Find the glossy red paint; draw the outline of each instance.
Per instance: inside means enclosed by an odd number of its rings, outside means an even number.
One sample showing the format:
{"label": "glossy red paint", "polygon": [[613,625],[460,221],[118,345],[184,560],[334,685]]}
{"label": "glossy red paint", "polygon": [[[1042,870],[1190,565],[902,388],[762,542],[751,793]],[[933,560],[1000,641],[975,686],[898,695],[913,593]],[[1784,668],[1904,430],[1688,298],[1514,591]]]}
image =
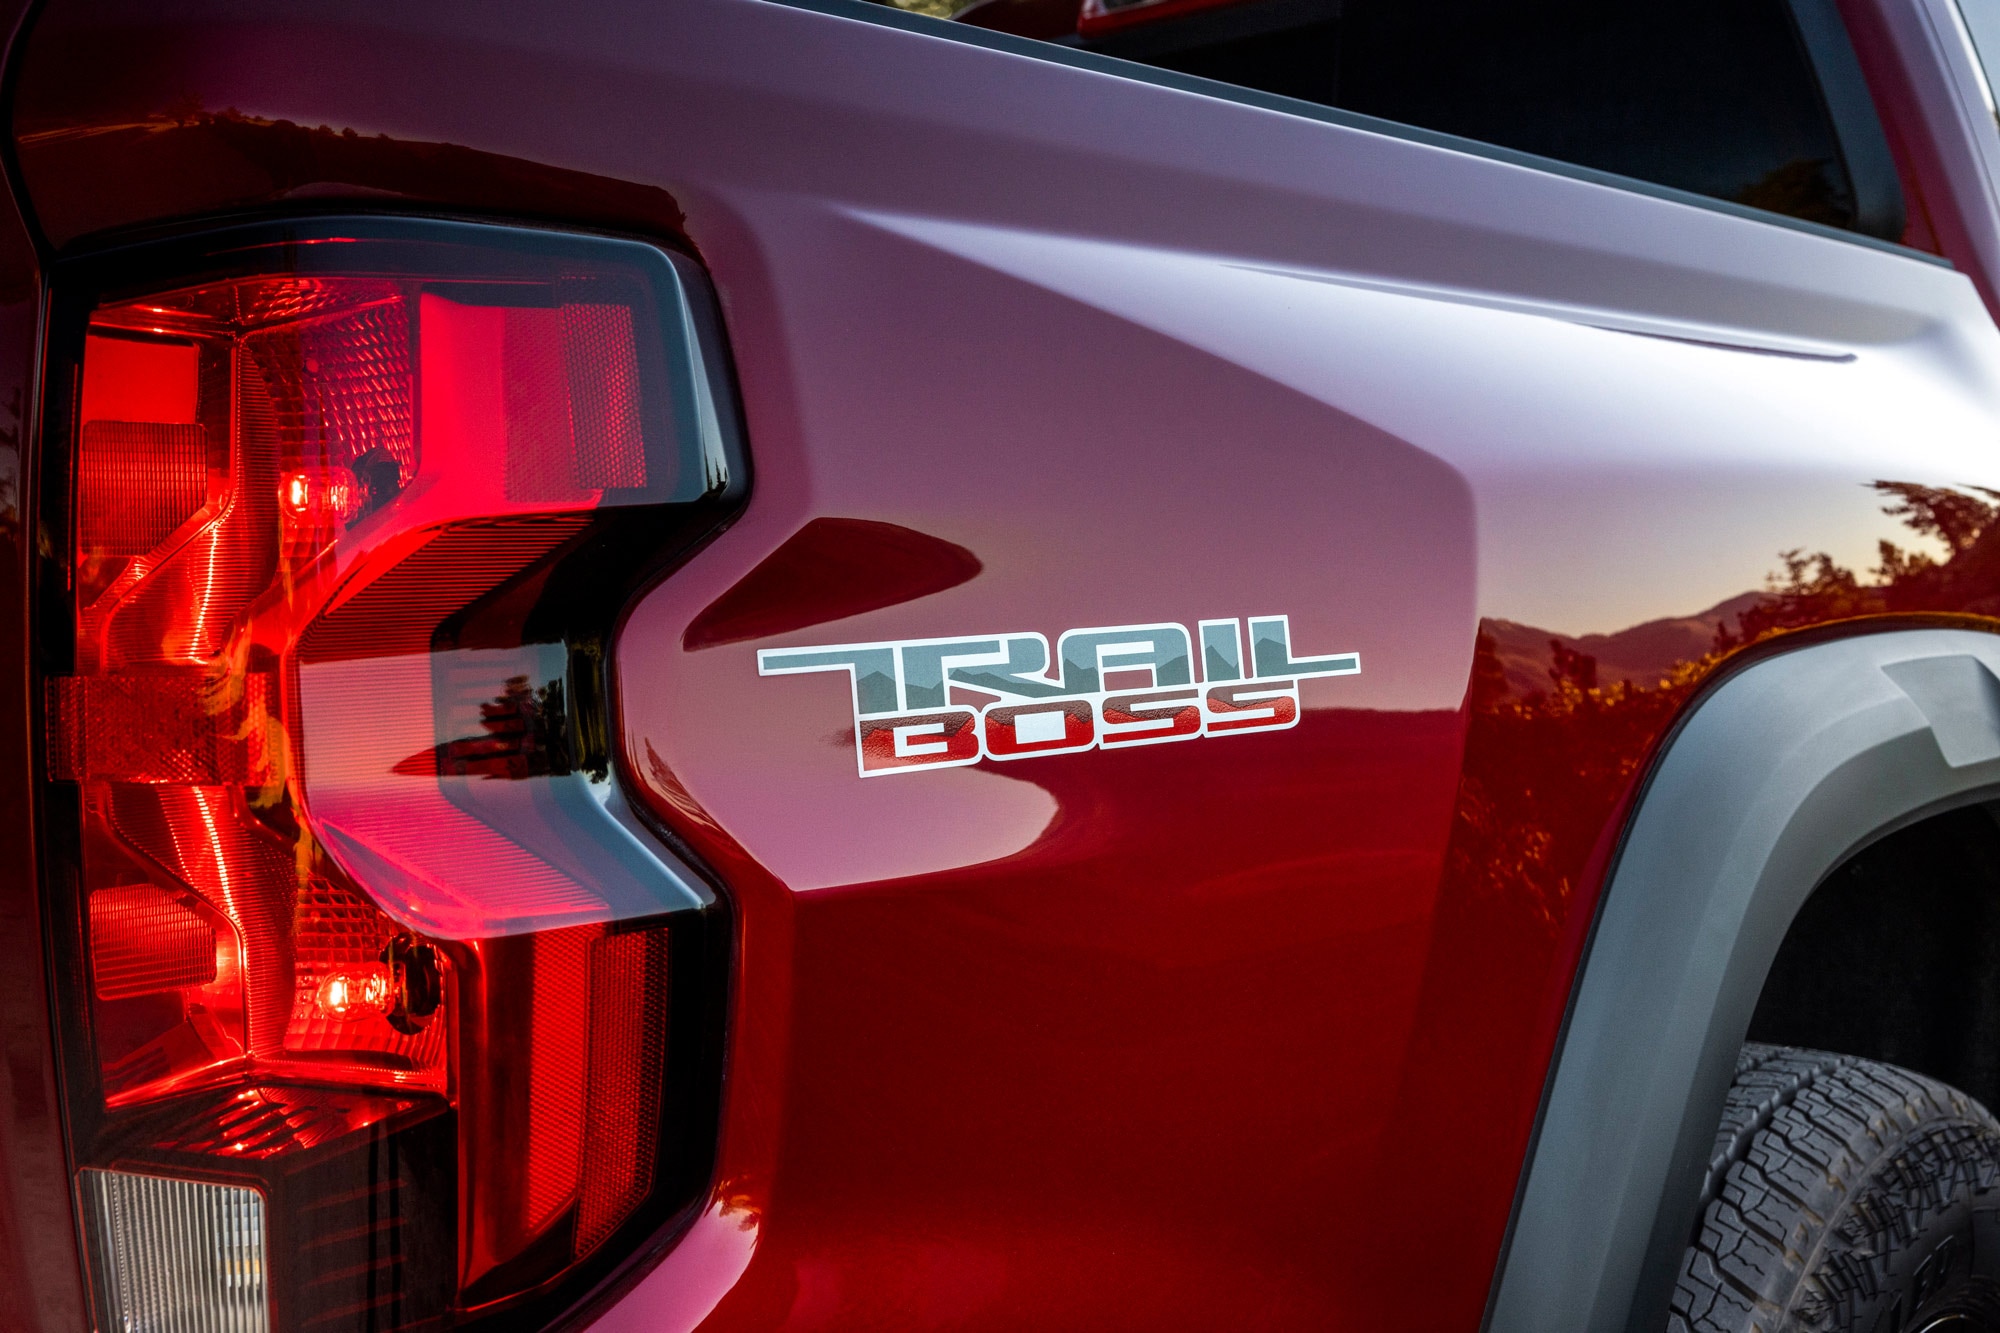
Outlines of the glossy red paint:
{"label": "glossy red paint", "polygon": [[[1650,754],[1705,681],[1795,631],[1913,617],[2000,628],[2000,526],[1980,496],[1948,487],[2000,480],[1968,447],[1915,457],[1875,418],[1825,456],[1771,467],[1689,441],[1760,405],[1731,390],[1729,352],[1593,329],[1561,347],[1713,393],[1716,419],[1677,418],[1664,439],[1612,412],[1561,450],[1535,452],[1558,429],[1496,372],[1492,436],[1395,415],[1347,381],[1315,394],[1262,354],[1289,335],[1365,378],[1396,354],[1451,384],[1454,326],[1375,326],[1361,297],[1297,325],[1194,260],[1245,255],[1269,269],[1374,270],[1427,215],[1361,217],[1310,165],[1334,155],[1360,180],[1384,164],[1322,126],[1219,104],[1052,66],[752,0],[594,6],[578,19],[526,5],[404,11],[359,4],[157,9],[56,0],[28,52],[16,111],[21,167],[54,245],[230,211],[357,205],[506,214],[633,230],[699,252],[725,300],[757,472],[753,503],[734,528],[632,608],[617,646],[626,765],[651,805],[730,887],[741,932],[718,1179],[699,1218],[592,1310],[597,1329],[1477,1327],[1595,892]],[[756,648],[1286,612],[1304,651],[1360,650],[1362,676],[1307,683],[1296,731],[858,780],[850,704],[837,677],[759,678]],[[1097,271],[1123,249],[1160,256],[1159,283],[1204,281],[1218,319],[1243,307],[1280,330],[1218,349]],[[1874,539],[1896,534],[1888,504],[1936,558],[1855,574]],[[1909,166],[1942,249],[1979,270],[1915,148]],[[1833,371],[1787,352],[1758,367],[1809,398]],[[802,566],[846,558],[870,590],[801,588]],[[1062,268],[1073,238],[1117,240]],[[1433,257],[1463,237],[1438,225]]]}
{"label": "glossy red paint", "polygon": [[978,576],[983,566],[970,551],[905,527],[873,521],[821,517],[809,523],[761,562],[755,571],[702,611],[684,636],[684,647],[691,651],[731,643],[741,643],[846,618],[953,588]]}

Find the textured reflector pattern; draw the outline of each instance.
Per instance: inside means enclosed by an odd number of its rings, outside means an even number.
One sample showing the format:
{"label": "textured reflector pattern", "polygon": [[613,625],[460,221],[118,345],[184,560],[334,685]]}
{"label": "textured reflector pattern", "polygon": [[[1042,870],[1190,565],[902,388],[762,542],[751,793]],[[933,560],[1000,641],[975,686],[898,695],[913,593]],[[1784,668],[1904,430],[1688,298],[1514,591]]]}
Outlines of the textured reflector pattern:
{"label": "textured reflector pattern", "polygon": [[667,932],[652,929],[596,939],[591,946],[591,1019],[588,1104],[592,1125],[584,1168],[574,1251],[587,1255],[625,1220],[652,1187],[657,1137],[653,1131],[658,1115],[666,1041]]}
{"label": "textured reflector pattern", "polygon": [[209,983],[215,979],[217,942],[215,928],[173,893],[148,885],[102,888],[90,894],[89,911],[92,962],[97,996],[103,999],[118,999]]}
{"label": "textured reflector pattern", "polygon": [[91,420],[82,429],[78,482],[81,493],[79,544],[100,557],[138,556],[151,551],[203,508],[207,491],[206,437],[201,425]]}
{"label": "textured reflector pattern", "polygon": [[[378,450],[393,462],[398,487],[415,474],[415,454],[412,417],[409,314],[399,292],[391,285],[355,282],[340,294],[361,307],[254,335],[244,340],[268,396],[276,436],[320,461],[351,469],[367,454]],[[333,310],[336,293],[324,290],[315,296]]]}
{"label": "textured reflector pattern", "polygon": [[94,1234],[92,1276],[99,1328],[110,1333],[260,1333],[269,1328],[263,1196],[257,1190],[122,1172],[86,1169],[79,1174],[86,1216]]}
{"label": "textured reflector pattern", "polygon": [[284,1037],[285,1051],[324,1060],[347,1052],[380,1068],[408,1072],[396,1081],[403,1087],[445,1090],[445,1026],[430,1023],[414,1033],[397,1030],[379,1010],[362,1008],[348,1014],[330,1013],[319,997],[326,979],[337,974],[364,976],[369,968],[381,968],[384,951],[396,933],[394,926],[361,895],[319,876],[302,885],[295,913],[295,997]]}
{"label": "textured reflector pattern", "polygon": [[629,306],[579,303],[562,306],[564,342],[573,440],[576,484],[586,488],[632,488],[647,485],[644,446],[641,429],[639,379],[631,310]]}
{"label": "textured reflector pattern", "polygon": [[227,676],[191,671],[174,673],[61,677],[48,681],[50,715],[62,724],[49,730],[50,769],[55,776],[76,781],[98,780],[153,784],[264,785],[274,777],[270,732],[275,691],[269,673]]}

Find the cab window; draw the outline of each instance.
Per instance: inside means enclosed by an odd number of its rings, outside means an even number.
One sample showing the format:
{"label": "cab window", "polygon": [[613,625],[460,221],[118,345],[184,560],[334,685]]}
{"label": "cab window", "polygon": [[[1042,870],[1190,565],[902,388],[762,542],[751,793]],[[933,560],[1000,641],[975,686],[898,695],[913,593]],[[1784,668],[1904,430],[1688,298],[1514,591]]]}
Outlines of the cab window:
{"label": "cab window", "polygon": [[1900,238],[1904,213],[1893,167],[1832,0],[1680,0],[1673,4],[1606,4],[1599,0],[970,0],[900,0],[906,7],[1263,92],[1312,102],[1844,229]]}

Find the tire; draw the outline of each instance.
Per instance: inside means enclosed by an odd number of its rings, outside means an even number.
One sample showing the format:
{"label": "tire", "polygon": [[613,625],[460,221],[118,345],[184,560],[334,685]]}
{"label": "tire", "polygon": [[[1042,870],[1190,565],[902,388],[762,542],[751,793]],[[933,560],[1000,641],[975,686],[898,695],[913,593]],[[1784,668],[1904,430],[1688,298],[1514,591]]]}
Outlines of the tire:
{"label": "tire", "polygon": [[1981,1104],[1954,1088],[1896,1067],[1843,1055],[1750,1044],[1741,1053],[1703,1185],[1701,1220],[1683,1261],[1667,1325],[1675,1333],[2000,1333],[2000,1126]]}

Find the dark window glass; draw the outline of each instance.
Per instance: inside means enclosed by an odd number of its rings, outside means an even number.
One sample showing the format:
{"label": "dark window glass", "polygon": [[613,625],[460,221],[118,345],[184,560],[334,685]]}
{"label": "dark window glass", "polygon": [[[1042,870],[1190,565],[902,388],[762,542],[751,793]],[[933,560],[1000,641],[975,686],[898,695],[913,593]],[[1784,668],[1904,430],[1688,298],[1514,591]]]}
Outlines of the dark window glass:
{"label": "dark window glass", "polygon": [[[1294,97],[1840,227],[1899,235],[1900,199],[1881,205],[1882,180],[1870,178],[1858,193],[1852,166],[1886,177],[1894,196],[1893,171],[1830,0],[1363,0],[976,0],[953,15],[961,22],[1037,37],[1257,90]],[[1813,62],[1832,49],[1854,76],[1828,80],[1862,105],[1830,108]],[[1842,151],[1857,126],[1877,152]],[[933,11],[951,0],[900,0]]]}

